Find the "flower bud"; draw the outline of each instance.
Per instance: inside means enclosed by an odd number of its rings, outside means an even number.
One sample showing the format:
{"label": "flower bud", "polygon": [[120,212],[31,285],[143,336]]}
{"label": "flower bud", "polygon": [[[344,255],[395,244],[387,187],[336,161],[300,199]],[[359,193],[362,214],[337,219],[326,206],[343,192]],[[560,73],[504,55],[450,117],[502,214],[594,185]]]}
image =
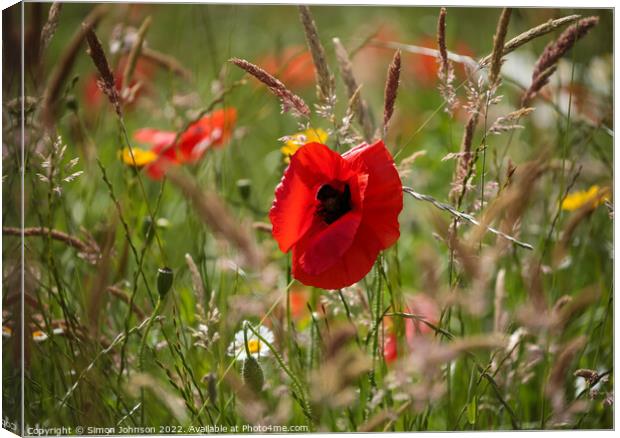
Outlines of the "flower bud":
{"label": "flower bud", "polygon": [[65,100],[66,105],[68,109],[74,112],[77,112],[78,108],[78,103],[76,97],[72,94],[68,94]]}
{"label": "flower bud", "polygon": [[217,401],[217,380],[215,374],[210,372],[203,377],[202,381],[206,384],[208,396],[211,403],[215,405]]}
{"label": "flower bud", "polygon": [[243,200],[248,200],[251,193],[251,189],[252,185],[251,180],[247,179],[239,179],[237,182],[237,187],[240,194]]}
{"label": "flower bud", "polygon": [[173,283],[173,270],[167,267],[163,267],[158,269],[157,278],[157,286],[159,295],[163,299],[166,295],[170,289]]}
{"label": "flower bud", "polygon": [[242,367],[242,376],[243,382],[246,386],[252,390],[257,393],[261,391],[264,384],[264,375],[261,367],[257,359],[252,356],[249,356],[244,359]]}

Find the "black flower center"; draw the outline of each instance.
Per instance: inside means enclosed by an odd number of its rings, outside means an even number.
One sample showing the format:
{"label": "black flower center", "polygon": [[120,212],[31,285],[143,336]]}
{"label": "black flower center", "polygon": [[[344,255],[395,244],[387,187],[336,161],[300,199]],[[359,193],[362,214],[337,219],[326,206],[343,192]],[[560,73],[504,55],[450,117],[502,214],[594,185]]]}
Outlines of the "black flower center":
{"label": "black flower center", "polygon": [[330,224],[334,222],[344,214],[351,210],[351,196],[350,189],[348,184],[344,184],[343,191],[341,192],[329,184],[322,185],[317,194],[317,198],[320,203],[316,213],[322,218],[325,223]]}

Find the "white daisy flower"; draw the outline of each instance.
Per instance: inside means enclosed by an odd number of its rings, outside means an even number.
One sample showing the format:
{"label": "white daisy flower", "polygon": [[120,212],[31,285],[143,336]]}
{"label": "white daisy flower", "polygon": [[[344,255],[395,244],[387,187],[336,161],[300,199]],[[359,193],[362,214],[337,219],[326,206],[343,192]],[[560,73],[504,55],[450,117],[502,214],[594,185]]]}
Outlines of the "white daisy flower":
{"label": "white daisy flower", "polygon": [[[32,334],[32,339],[36,342],[41,342],[46,341],[49,337],[47,333],[41,330],[35,330]],[[52,330],[52,334],[55,335],[60,335],[64,334],[64,329],[61,327],[57,327]]]}
{"label": "white daisy flower", "polygon": [[[254,358],[269,356],[270,352],[269,347],[254,334],[249,328],[247,331],[248,349]],[[244,330],[242,329],[236,333],[233,341],[228,348],[227,354],[234,357],[238,360],[244,360],[247,356],[244,344]],[[261,325],[257,328],[259,333],[268,343],[273,344],[275,338],[273,332],[266,327]]]}
{"label": "white daisy flower", "polygon": [[64,334],[64,329],[61,327],[56,327],[58,328],[54,328],[52,332],[55,335],[60,335]]}
{"label": "white daisy flower", "polygon": [[42,342],[48,339],[48,335],[44,332],[40,330],[36,330],[32,332],[32,339],[36,342]]}

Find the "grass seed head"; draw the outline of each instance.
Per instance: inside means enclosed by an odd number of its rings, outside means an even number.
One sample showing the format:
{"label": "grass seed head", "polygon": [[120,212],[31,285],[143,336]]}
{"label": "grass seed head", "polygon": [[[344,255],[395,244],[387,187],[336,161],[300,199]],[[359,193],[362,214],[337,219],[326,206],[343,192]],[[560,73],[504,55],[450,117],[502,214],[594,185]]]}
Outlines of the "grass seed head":
{"label": "grass seed head", "polygon": [[325,51],[318,35],[318,31],[310,10],[309,6],[299,5],[300,18],[304,29],[307,44],[310,50],[315,68],[318,85],[318,89],[319,99],[325,103],[330,103],[334,100],[335,92],[335,83],[334,78],[329,69],[326,56]]}
{"label": "grass seed head", "polygon": [[246,60],[238,58],[231,58],[229,61],[245,71],[267,86],[271,90],[274,95],[280,99],[282,106],[282,111],[285,112],[291,111],[293,115],[298,116],[309,117],[311,112],[309,108],[303,100],[292,92],[279,80],[258,66]]}
{"label": "grass seed head", "polygon": [[85,24],[84,26],[86,33],[86,38],[89,48],[88,53],[92,60],[100,75],[100,79],[97,83],[102,92],[106,95],[113,106],[119,118],[121,114],[120,97],[116,88],[114,76],[109,66],[109,64],[100,42],[92,28],[87,28]]}
{"label": "grass seed head", "polygon": [[397,50],[388,68],[387,77],[385,86],[384,97],[383,131],[383,137],[386,138],[388,126],[394,111],[395,102],[397,95],[400,81],[401,63],[401,51]]}
{"label": "grass seed head", "polygon": [[594,27],[599,23],[599,17],[591,16],[580,20],[575,24],[566,29],[555,41],[549,43],[545,48],[536,63],[534,69],[532,76],[532,83],[529,88],[524,94],[522,101],[524,105],[530,100],[547,84],[550,77],[554,72],[560,58],[564,56],[574,45],[578,40],[582,38]]}

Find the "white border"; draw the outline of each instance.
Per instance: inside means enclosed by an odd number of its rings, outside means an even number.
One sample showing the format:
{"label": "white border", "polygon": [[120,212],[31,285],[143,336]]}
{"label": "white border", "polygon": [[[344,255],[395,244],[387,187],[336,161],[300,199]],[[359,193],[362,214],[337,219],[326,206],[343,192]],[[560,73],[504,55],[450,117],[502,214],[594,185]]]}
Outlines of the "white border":
{"label": "white border", "polygon": [[[191,2],[187,1],[143,0],[131,0],[132,3],[170,3],[187,4],[191,3],[216,4],[288,5],[301,3],[312,5],[352,5],[387,6],[442,6],[465,7],[499,7],[503,6],[589,9],[593,8],[613,8],[614,52],[614,122],[613,131],[618,124],[618,112],[615,106],[617,93],[616,82],[616,75],[619,65],[618,59],[615,55],[615,49],[618,45],[618,34],[616,30],[615,1],[591,0],[587,2],[572,0],[563,0],[556,2],[543,2],[532,0],[518,0],[513,2],[500,0],[491,1],[477,0],[460,1],[448,0],[441,1],[431,0],[420,2],[400,0],[394,0],[383,2],[364,0],[338,0],[334,1],[324,0],[306,0],[302,2],[280,1],[275,0],[267,1],[240,0]],[[529,433],[542,433],[546,436],[559,437],[567,434],[572,436],[584,434],[599,436],[610,436],[615,435],[615,431],[590,431],[586,431],[500,432],[458,432],[460,436],[475,436],[492,434],[500,437],[519,436]],[[614,293],[620,282],[617,275],[619,264],[615,249],[620,223],[614,219]],[[617,363],[618,351],[618,340],[615,317],[620,309],[618,302],[614,299],[614,368]],[[620,193],[620,183],[617,177],[616,142],[614,138],[614,193]],[[614,426],[619,424],[620,410],[614,405]],[[13,437],[18,436],[0,428],[0,437]],[[422,432],[415,435],[423,437],[436,436],[438,432]],[[15,0],[9,0],[9,2],[4,1],[2,5],[3,10],[17,3]],[[99,3],[91,0],[74,1],[69,0],[65,3]],[[128,3],[121,0],[108,0],[107,3]],[[313,437],[327,436],[329,434],[315,433]],[[22,64],[23,60],[23,37],[22,39]],[[248,437],[257,435],[235,435]],[[2,30],[2,25],[0,21],[0,35]],[[22,5],[22,22],[23,20],[23,3]],[[22,222],[23,220],[23,203],[22,205]],[[0,392],[2,387],[0,378]],[[0,101],[2,96],[0,88]],[[297,434],[296,436],[310,434]],[[0,163],[0,175],[2,168]],[[22,403],[24,402],[22,392]]]}

